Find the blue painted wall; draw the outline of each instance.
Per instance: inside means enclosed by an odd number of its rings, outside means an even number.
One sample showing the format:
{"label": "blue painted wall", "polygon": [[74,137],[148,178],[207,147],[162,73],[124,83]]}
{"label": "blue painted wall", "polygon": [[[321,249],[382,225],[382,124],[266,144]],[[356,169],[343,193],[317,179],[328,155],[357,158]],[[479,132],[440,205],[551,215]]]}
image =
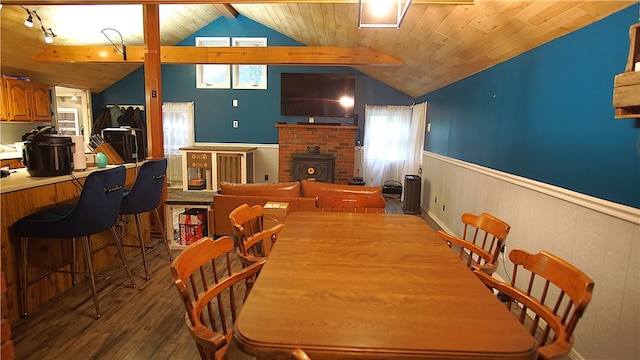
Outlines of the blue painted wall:
{"label": "blue painted wall", "polygon": [[[308,120],[302,117],[284,117],[280,115],[280,73],[288,72],[356,73],[356,92],[355,107],[360,126],[358,140],[362,140],[364,112],[364,104],[383,104],[406,105],[412,103],[414,99],[380,82],[349,67],[320,67],[268,66],[267,90],[195,89],[196,74],[194,65],[162,65],[162,96],[164,102],[194,101],[196,142],[274,144],[278,142],[278,132],[274,125],[279,122],[295,123]],[[184,46],[194,46],[196,37],[205,36],[248,37],[267,37],[267,44],[271,46],[301,46],[303,45],[243,16],[236,19],[219,18],[195,33],[178,44]],[[145,104],[144,81],[144,72],[142,67],[137,70],[101,93],[93,95],[94,114],[98,114],[101,109],[108,104]],[[353,120],[336,119],[318,119],[319,121],[344,122],[351,124]],[[240,104],[236,109],[232,107],[232,99],[237,99]],[[233,120],[239,120],[239,127],[235,129],[231,126]]]}
{"label": "blue painted wall", "polygon": [[612,105],[613,81],[615,75],[624,71],[629,51],[629,27],[638,21],[638,5],[636,4],[600,21],[475,75],[418,98],[417,102],[428,101],[427,121],[431,123],[431,132],[426,133],[425,150],[521,176],[640,209],[640,129],[634,120],[615,120]]}

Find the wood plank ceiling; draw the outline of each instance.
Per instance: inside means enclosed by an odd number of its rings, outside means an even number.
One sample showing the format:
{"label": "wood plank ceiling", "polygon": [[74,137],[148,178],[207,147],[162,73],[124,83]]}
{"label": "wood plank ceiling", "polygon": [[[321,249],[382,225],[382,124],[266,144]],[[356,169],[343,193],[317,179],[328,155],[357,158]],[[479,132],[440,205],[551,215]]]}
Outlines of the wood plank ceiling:
{"label": "wood plank ceiling", "polygon": [[[230,3],[238,13],[308,46],[355,47],[368,47],[399,59],[405,63],[400,66],[354,66],[360,71],[412,97],[417,97],[462,79],[585,26],[638,2],[634,1],[585,0],[581,1],[515,0],[475,0],[473,5],[427,4],[412,3],[400,28],[358,28],[358,3],[302,2],[253,3]],[[27,16],[25,8],[3,2],[1,24],[1,55],[0,72],[21,75],[53,85],[70,85],[100,92],[136,69],[140,64],[81,64],[34,62],[33,58],[47,48],[38,22],[31,30],[22,24]],[[83,45],[110,45],[100,30],[106,28],[119,29],[127,46],[143,45],[142,10],[141,5],[24,5],[39,14],[46,28],[50,27],[57,36],[54,45],[78,46]],[[162,46],[174,45],[221,16],[232,16],[232,12],[218,4],[161,4],[160,9],[160,33]]]}

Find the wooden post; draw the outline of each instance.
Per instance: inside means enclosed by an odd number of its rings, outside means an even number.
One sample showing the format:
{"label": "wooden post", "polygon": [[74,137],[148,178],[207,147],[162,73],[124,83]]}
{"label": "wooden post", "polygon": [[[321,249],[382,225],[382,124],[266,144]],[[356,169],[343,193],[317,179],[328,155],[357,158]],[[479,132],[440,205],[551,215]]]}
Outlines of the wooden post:
{"label": "wooden post", "polygon": [[147,130],[147,139],[149,152],[149,156],[153,158],[164,158],[163,139],[162,110],[162,89],[161,72],[160,49],[159,4],[144,4],[143,9],[144,35],[144,64]]}

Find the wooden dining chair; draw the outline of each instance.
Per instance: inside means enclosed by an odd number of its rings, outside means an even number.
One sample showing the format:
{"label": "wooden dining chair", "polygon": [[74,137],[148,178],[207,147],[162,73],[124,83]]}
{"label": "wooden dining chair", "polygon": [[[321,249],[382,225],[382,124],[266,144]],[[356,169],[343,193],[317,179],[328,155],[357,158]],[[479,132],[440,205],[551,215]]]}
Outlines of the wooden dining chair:
{"label": "wooden dining chair", "polygon": [[264,259],[245,267],[233,260],[234,241],[231,237],[225,236],[215,240],[208,238],[203,238],[192,244],[181,252],[171,264],[171,271],[175,285],[186,309],[185,321],[191,335],[195,341],[202,360],[218,360],[223,358],[233,337],[233,327],[238,313],[248,293],[245,280],[259,273],[265,263]]}
{"label": "wooden dining chair", "polygon": [[284,226],[283,224],[278,224],[268,229],[263,229],[263,222],[264,208],[260,205],[250,206],[246,204],[242,204],[233,210],[229,215],[230,220],[234,234],[238,242],[238,254],[245,265],[251,264],[268,256],[277,239],[277,236]]}
{"label": "wooden dining chair", "polygon": [[[497,290],[509,309],[513,312],[518,314],[518,318],[538,341],[539,351],[539,359],[553,359],[565,356],[570,352],[574,340],[573,333],[578,322],[584,312],[592,297],[594,283],[592,279],[574,266],[562,259],[545,251],[534,255],[518,249],[510,251],[509,258],[514,265],[510,283],[501,282],[487,274],[476,269],[473,273],[491,289]],[[527,316],[530,311],[533,318]],[[513,303],[519,305],[514,308]]]}
{"label": "wooden dining chair", "polygon": [[467,266],[472,269],[478,269],[488,274],[492,274],[497,268],[499,260],[499,255],[509,233],[510,227],[507,223],[500,219],[487,213],[476,215],[469,213],[464,213],[461,218],[464,228],[462,237],[457,237],[440,230],[436,233],[451,247],[455,244],[459,248],[458,253],[459,258],[466,262]]}
{"label": "wooden dining chair", "polygon": [[346,195],[336,195],[316,196],[316,205],[322,212],[345,212],[368,213],[384,213],[385,211],[386,202],[383,196],[379,196],[357,195],[350,194]]}

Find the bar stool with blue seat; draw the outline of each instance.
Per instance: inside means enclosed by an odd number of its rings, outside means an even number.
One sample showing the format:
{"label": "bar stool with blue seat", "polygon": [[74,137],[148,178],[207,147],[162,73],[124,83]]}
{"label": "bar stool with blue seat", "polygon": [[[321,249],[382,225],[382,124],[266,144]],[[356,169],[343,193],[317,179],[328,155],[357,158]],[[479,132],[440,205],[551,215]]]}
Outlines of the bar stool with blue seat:
{"label": "bar stool with blue seat", "polygon": [[[101,313],[94,271],[91,258],[92,254],[90,236],[109,229],[116,235],[113,227],[117,221],[126,177],[126,169],[122,166],[93,172],[86,177],[78,200],[75,204],[59,205],[24,217],[14,223],[12,229],[14,234],[20,238],[20,279],[22,316],[27,316],[27,287],[45,276],[39,276],[31,280],[27,279],[28,259],[28,243],[30,238],[70,238],[73,242],[72,276],[75,284],[75,238],[83,238],[82,244],[88,275],[90,281],[97,318],[101,318]],[[133,288],[136,286],[126,260],[121,244],[117,241],[113,241],[129,277]]]}
{"label": "bar stool with blue seat", "polygon": [[[147,212],[153,211],[155,215],[157,223],[160,227],[164,244],[170,260],[173,260],[172,254],[167,239],[158,210],[161,200],[164,187],[164,182],[167,166],[167,158],[152,160],[147,161],[141,165],[134,184],[130,190],[124,192],[120,209],[120,215],[134,215],[138,234],[137,239],[139,243],[145,271],[146,279],[150,279],[146,255],[147,254],[141,225],[140,214]],[[121,241],[124,240],[124,232],[121,236]]]}

